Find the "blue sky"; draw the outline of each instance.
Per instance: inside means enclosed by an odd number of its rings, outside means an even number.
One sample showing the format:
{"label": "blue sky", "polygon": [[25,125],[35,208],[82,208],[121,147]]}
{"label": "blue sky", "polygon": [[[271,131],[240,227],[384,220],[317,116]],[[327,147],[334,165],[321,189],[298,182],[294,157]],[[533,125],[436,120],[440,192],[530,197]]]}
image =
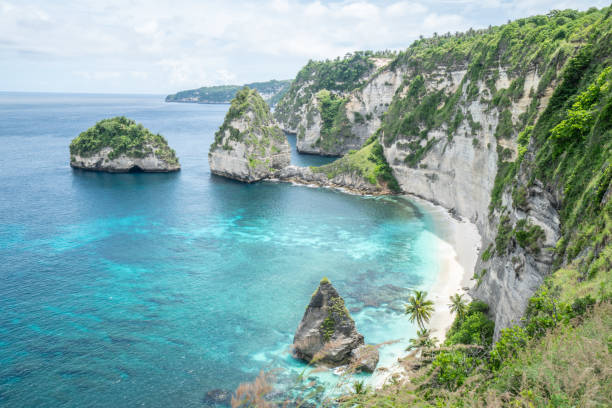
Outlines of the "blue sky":
{"label": "blue sky", "polygon": [[0,91],[13,91],[140,93],[167,93],[200,86],[291,78],[310,59],[332,58],[354,50],[404,49],[420,35],[429,36],[433,33],[455,32],[501,24],[508,20],[563,8],[585,9],[610,5],[608,0],[483,0],[392,0],[388,1],[360,0],[325,1],[299,0],[234,1],[180,0],[165,1],[145,0],[91,0],[73,1],[51,0],[0,0]]}

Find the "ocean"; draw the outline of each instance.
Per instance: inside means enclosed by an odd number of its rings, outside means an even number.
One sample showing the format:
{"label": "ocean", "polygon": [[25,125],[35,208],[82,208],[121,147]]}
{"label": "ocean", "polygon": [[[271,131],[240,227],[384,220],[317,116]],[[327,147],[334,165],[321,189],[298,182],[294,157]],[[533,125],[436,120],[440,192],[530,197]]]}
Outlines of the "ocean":
{"label": "ocean", "polygon": [[[263,370],[278,373],[279,383],[306,368],[288,353],[295,330],[321,277],[328,277],[344,299],[367,343],[400,342],[381,348],[381,364],[393,361],[417,330],[402,312],[411,288],[430,288],[438,275],[434,223],[428,211],[406,197],[361,197],[327,189],[266,182],[248,185],[211,175],[207,160],[208,149],[229,105],[168,104],[162,96],[0,93],[0,407],[199,407],[211,405],[206,393],[215,389],[231,391]],[[71,139],[103,118],[124,115],[165,136],[178,155],[183,170],[170,174],[107,174],[70,169],[68,147]],[[320,165],[334,159],[296,154],[294,137],[290,136],[294,165]],[[323,386],[335,375],[328,373],[317,376]]]}

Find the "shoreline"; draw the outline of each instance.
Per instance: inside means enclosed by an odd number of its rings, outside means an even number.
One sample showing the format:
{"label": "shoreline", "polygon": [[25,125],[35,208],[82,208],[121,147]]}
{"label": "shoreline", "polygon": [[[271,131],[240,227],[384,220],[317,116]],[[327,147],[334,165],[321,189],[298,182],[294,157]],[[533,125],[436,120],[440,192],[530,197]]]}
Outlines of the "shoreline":
{"label": "shoreline", "polygon": [[286,183],[295,186],[301,186],[311,188],[323,188],[335,190],[347,194],[361,196],[370,196],[374,197],[381,196],[400,196],[405,194],[394,194],[386,190],[371,191],[362,189],[349,187],[331,182],[327,183],[323,183],[319,181],[308,181],[301,179],[292,177],[290,178],[280,178],[276,177],[274,178],[268,178],[260,181],[276,183]]}
{"label": "shoreline", "polygon": [[[419,205],[426,208],[433,220],[435,228],[435,234],[438,242],[439,264],[439,270],[434,283],[428,290],[428,298],[434,302],[434,310],[428,326],[431,331],[432,336],[437,338],[440,343],[444,341],[447,332],[456,317],[450,312],[448,305],[450,296],[459,293],[466,295],[470,301],[468,290],[473,284],[472,278],[481,246],[481,237],[476,226],[465,218],[452,215],[449,210],[439,205],[410,194],[405,194],[405,196]],[[374,389],[380,389],[394,377],[406,379],[406,374],[399,361],[410,353],[406,352],[390,366],[378,366],[368,382]]]}
{"label": "shoreline", "polygon": [[[386,191],[367,191],[339,185],[335,183],[322,183],[318,181],[309,181],[293,178],[270,178],[263,181],[279,183],[287,183],[297,186],[313,188],[325,188],[335,190],[345,194],[374,197],[379,196],[390,196],[403,197],[414,202],[425,210],[433,220],[434,228],[433,234],[437,244],[439,267],[434,283],[427,289],[428,298],[434,302],[434,311],[427,326],[431,331],[431,335],[441,343],[445,340],[446,334],[452,325],[455,317],[450,311],[448,306],[451,296],[457,293],[463,294],[470,302],[469,290],[474,284],[473,278],[478,257],[482,244],[482,239],[476,225],[439,204],[410,193],[392,194]],[[411,353],[404,350],[392,364],[379,365],[366,382],[375,389],[380,389],[393,378],[402,379],[408,379],[407,374],[400,362]]]}
{"label": "shoreline", "polygon": [[438,249],[441,255],[440,262],[440,269],[435,283],[429,293],[430,299],[434,301],[435,310],[429,324],[433,336],[437,337],[440,342],[444,341],[447,332],[454,320],[455,316],[451,314],[448,305],[450,296],[459,293],[469,296],[468,291],[473,284],[472,280],[481,245],[481,237],[476,226],[464,217],[457,218],[450,214],[449,210],[445,208],[422,199],[415,199],[421,205],[430,207],[432,216],[436,225],[436,230],[443,238],[439,239]]}

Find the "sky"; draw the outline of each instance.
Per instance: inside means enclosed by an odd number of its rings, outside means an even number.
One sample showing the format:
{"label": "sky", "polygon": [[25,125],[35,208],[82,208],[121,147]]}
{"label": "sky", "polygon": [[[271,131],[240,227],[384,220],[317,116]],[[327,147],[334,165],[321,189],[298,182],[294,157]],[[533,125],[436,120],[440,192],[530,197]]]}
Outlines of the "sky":
{"label": "sky", "polygon": [[509,20],[547,12],[553,9],[603,7],[610,4],[609,0],[423,0],[408,1],[344,0],[337,1],[307,0],[216,0],[176,0],[168,1],[146,0],[0,0],[0,91],[118,93],[141,93],[164,94],[204,86],[292,78],[309,59],[333,58],[357,50],[406,49],[417,37],[502,24]]}

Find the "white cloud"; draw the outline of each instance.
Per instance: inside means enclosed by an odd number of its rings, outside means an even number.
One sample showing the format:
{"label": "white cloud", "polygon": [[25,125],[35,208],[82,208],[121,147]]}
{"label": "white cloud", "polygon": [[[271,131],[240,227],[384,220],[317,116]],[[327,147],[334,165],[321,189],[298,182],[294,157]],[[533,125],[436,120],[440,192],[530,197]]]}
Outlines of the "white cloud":
{"label": "white cloud", "polygon": [[[26,2],[0,0],[0,74],[10,72],[10,76],[0,75],[0,89],[18,90],[19,84],[34,84],[32,72],[45,77],[43,82],[73,90],[121,92],[168,92],[208,84],[291,78],[308,59],[332,58],[350,51],[366,49],[404,49],[420,34],[428,36],[435,32],[458,31],[503,23],[509,19],[547,11],[552,8],[577,7],[571,0],[494,0],[484,3],[479,0],[346,0],[333,1],[313,0],[267,0],[260,2],[244,0],[128,0],[30,0]],[[57,72],[78,72],[82,82],[58,81]],[[592,0],[593,6],[606,6],[608,0]],[[583,10],[591,4],[580,4]]]}
{"label": "white cloud", "polygon": [[374,19],[378,18],[379,10],[377,6],[367,2],[357,2],[353,3],[348,3],[344,5],[340,8],[338,17],[343,18],[366,19]]}
{"label": "white cloud", "polygon": [[418,3],[403,1],[399,1],[399,2],[391,4],[385,8],[385,12],[388,16],[393,17],[401,17],[420,14],[427,12],[427,7],[422,4]]}
{"label": "white cloud", "polygon": [[101,80],[116,79],[122,76],[122,72],[100,71],[87,72],[85,71],[76,71],[75,74],[87,80],[93,80],[97,81]]}

